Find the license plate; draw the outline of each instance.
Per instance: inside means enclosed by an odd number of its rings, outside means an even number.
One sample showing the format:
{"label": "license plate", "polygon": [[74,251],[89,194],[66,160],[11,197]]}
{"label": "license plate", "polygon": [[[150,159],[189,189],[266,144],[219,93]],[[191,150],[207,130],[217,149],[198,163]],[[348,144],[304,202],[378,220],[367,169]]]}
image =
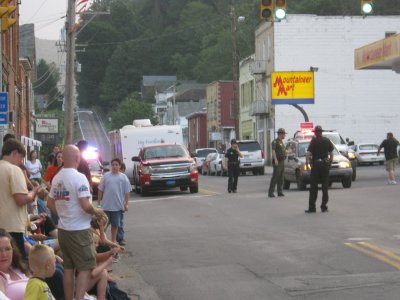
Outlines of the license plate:
{"label": "license plate", "polygon": [[251,164],[244,164],[244,166],[251,166]]}
{"label": "license plate", "polygon": [[165,182],[167,183],[165,184],[170,185],[175,185],[176,184],[176,180],[169,180]]}

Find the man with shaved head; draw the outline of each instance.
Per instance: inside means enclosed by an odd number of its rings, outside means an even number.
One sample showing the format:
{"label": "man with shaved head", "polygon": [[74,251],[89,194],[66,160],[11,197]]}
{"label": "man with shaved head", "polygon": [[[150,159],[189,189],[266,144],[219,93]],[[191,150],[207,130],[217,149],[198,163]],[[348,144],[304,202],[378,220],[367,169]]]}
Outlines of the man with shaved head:
{"label": "man with shaved head", "polygon": [[[86,291],[90,288],[93,283],[90,279],[91,271],[96,265],[96,253],[90,226],[92,215],[99,215],[103,211],[92,206],[92,201],[89,183],[85,175],[77,171],[80,160],[80,150],[74,145],[68,145],[64,148],[63,155],[64,166],[53,179],[48,201],[48,206],[56,210],[59,216],[58,231],[59,244],[63,254],[65,272],[63,281],[64,285],[65,300],[79,299],[83,299]],[[104,271],[105,279],[97,282],[97,299],[105,299],[107,281],[106,277],[107,275]],[[79,271],[75,282],[75,270]]]}

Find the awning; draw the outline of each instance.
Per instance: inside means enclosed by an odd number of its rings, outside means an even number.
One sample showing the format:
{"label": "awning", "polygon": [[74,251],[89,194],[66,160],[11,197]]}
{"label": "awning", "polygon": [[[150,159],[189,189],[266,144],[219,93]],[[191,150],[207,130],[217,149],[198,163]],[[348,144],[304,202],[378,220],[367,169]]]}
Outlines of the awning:
{"label": "awning", "polygon": [[35,146],[40,148],[42,146],[42,142],[25,136],[21,136],[21,140],[22,144],[24,144],[26,146],[31,146],[29,147]]}

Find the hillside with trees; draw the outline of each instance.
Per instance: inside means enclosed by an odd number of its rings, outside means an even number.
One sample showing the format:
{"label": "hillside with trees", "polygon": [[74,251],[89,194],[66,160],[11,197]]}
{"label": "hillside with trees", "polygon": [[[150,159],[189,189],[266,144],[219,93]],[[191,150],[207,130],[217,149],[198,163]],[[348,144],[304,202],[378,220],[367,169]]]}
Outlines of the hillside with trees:
{"label": "hillside with trees", "polygon": [[[143,75],[176,75],[181,80],[195,80],[206,84],[215,80],[232,80],[231,20],[231,5],[235,7],[236,16],[245,16],[245,22],[237,23],[237,62],[254,53],[254,31],[259,23],[259,0],[98,0],[93,3],[91,11],[110,11],[109,15],[97,15],[77,36],[77,44],[85,44],[85,52],[77,52],[77,60],[83,67],[77,78],[78,104],[83,107],[97,107],[107,113],[118,110],[119,103],[132,101],[132,94],[140,91],[140,86]],[[360,15],[360,0],[288,0],[288,14],[295,13],[325,15]],[[387,15],[400,14],[400,7],[397,0],[375,1],[374,15]],[[144,103],[143,110],[148,112],[148,107]],[[153,99],[145,99],[149,106]],[[83,19],[87,20],[92,16],[86,15]]]}

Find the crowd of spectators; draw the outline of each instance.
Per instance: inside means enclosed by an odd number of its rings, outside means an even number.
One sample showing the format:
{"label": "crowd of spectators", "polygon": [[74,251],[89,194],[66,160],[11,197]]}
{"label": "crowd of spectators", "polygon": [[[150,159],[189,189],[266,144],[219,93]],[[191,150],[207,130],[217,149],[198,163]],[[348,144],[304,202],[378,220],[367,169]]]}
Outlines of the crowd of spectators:
{"label": "crowd of spectators", "polygon": [[[90,170],[81,153],[88,144],[83,140],[76,145],[66,145],[63,150],[56,144],[47,159],[47,167],[45,171],[38,157],[37,150],[29,151],[28,158],[24,145],[11,134],[6,134],[3,139],[0,164],[0,186],[4,187],[4,192],[0,193],[0,300],[47,299],[68,300],[113,299],[109,287],[116,287],[115,281],[109,273],[118,253],[124,252],[124,247],[107,239],[105,231],[110,222],[103,210],[92,205],[91,193]],[[127,295],[123,299],[130,299]]]}

